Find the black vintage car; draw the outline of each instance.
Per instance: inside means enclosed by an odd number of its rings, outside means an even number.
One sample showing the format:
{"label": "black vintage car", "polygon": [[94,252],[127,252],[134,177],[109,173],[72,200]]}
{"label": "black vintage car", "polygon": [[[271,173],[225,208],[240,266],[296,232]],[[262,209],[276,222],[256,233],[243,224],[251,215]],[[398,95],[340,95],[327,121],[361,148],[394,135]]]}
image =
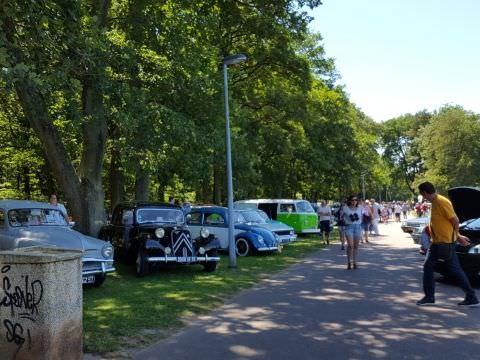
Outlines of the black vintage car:
{"label": "black vintage car", "polygon": [[[467,275],[471,278],[477,278],[480,274],[480,188],[468,187],[457,187],[448,190],[448,194],[460,222],[460,233],[468,237],[472,243],[468,246],[462,246],[458,244],[454,245],[462,268]],[[443,275],[448,275],[448,271],[443,262],[439,260],[436,265],[435,270]]]}
{"label": "black vintage car", "polygon": [[135,262],[137,275],[144,276],[156,265],[163,263],[194,264],[203,264],[205,271],[210,272],[215,271],[219,258],[216,250],[221,246],[217,238],[205,229],[196,239],[192,238],[191,233],[185,221],[184,213],[179,206],[162,203],[138,202],[122,203],[116,206],[113,212],[111,224],[102,228],[99,237],[112,243],[116,249],[116,253],[123,256],[130,263]]}

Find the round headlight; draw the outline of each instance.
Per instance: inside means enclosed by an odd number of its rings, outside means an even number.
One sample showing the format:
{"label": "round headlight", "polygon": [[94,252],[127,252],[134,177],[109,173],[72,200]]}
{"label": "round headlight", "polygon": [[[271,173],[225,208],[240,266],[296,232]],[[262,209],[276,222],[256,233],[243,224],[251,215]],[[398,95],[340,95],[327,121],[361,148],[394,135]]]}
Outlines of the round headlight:
{"label": "round headlight", "polygon": [[202,247],[200,247],[198,251],[200,255],[204,255],[205,253],[205,249]]}
{"label": "round headlight", "polygon": [[163,238],[165,234],[165,230],[162,228],[157,228],[155,231],[155,236],[160,239],[161,238]]}
{"label": "round headlight", "polygon": [[200,232],[201,237],[206,238],[210,235],[210,233],[208,229],[204,228],[202,228]]}
{"label": "round headlight", "polygon": [[260,234],[258,237],[258,241],[263,244],[264,243],[264,239]]}
{"label": "round headlight", "polygon": [[171,248],[169,247],[167,247],[164,249],[164,253],[167,255],[169,255],[171,252]]}
{"label": "round headlight", "polygon": [[112,257],[113,253],[113,249],[111,245],[104,245],[101,251],[102,255],[105,259],[108,259]]}

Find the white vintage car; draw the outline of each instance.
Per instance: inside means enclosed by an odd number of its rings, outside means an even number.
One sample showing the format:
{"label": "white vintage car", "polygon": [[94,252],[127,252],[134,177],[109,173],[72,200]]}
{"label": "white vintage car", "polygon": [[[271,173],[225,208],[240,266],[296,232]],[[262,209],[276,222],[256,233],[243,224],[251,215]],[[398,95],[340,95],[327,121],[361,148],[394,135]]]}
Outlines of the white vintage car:
{"label": "white vintage car", "polygon": [[81,250],[83,254],[82,259],[82,280],[84,284],[92,284],[99,287],[104,281],[107,273],[115,271],[113,264],[113,249],[111,243],[84,235],[72,229],[64,215],[58,208],[47,203],[21,200],[0,200],[0,250],[13,250],[18,248],[34,246]]}

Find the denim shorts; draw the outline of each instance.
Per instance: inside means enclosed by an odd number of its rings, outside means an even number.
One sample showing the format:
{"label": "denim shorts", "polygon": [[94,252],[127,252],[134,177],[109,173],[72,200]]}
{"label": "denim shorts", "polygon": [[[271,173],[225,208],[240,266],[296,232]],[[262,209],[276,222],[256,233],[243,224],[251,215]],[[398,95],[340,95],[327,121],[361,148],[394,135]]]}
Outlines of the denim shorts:
{"label": "denim shorts", "polygon": [[349,224],[344,227],[345,234],[349,237],[353,237],[354,239],[358,239],[362,237],[362,229],[360,224]]}

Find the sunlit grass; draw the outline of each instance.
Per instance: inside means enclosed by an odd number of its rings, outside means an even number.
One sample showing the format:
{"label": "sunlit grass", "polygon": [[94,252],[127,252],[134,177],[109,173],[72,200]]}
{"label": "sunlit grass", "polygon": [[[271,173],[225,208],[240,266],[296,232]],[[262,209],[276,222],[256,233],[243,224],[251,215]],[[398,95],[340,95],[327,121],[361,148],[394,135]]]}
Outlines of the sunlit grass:
{"label": "sunlit grass", "polygon": [[220,305],[225,299],[243,289],[248,287],[295,262],[313,251],[324,247],[318,236],[302,237],[293,244],[286,245],[282,253],[238,258],[236,270],[228,269],[228,255],[223,256],[215,273],[204,273],[201,265],[187,266],[176,266],[155,271],[145,278],[136,278],[134,268],[116,262],[117,272],[109,276],[101,288],[88,288],[84,290],[84,351],[102,353],[116,350],[129,344],[135,344],[135,337],[142,337],[142,343],[154,340],[145,338],[143,330],[165,330],[177,328],[182,325],[182,317],[203,314]]}

